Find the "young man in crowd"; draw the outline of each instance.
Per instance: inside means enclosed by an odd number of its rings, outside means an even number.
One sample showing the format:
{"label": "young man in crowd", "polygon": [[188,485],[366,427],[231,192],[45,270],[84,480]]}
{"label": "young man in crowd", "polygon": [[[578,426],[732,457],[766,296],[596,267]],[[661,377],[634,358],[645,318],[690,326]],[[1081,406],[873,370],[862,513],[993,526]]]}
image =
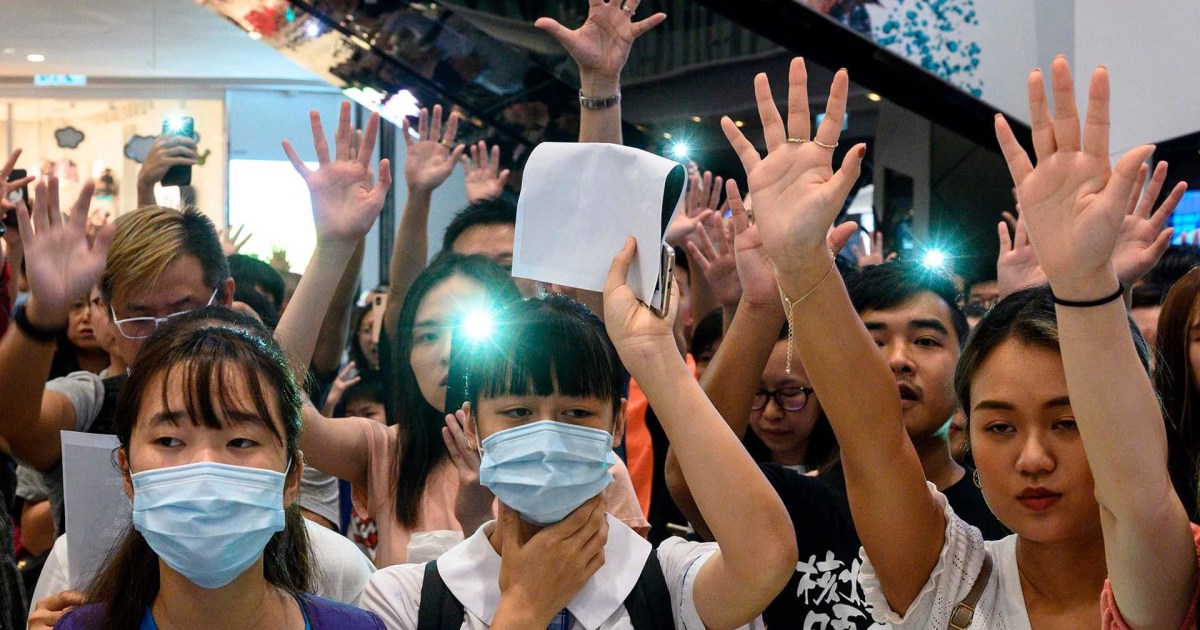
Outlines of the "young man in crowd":
{"label": "young man in crowd", "polygon": [[[903,402],[905,426],[919,453],[927,479],[948,497],[957,514],[981,529],[986,539],[1000,539],[1006,532],[987,507],[969,472],[950,458],[946,428],[957,407],[952,384],[961,345],[968,331],[965,317],[955,301],[956,290],[950,279],[911,263],[891,262],[850,273],[847,282],[855,308],[891,367]],[[807,476],[770,463],[761,466],[788,508],[796,531],[800,554],[794,577],[763,615],[768,627],[822,627],[826,624],[849,624],[836,627],[868,628],[872,625],[857,577],[860,568],[859,541],[850,512],[843,473],[839,464],[816,476]],[[756,268],[743,251],[738,267],[743,279],[743,299],[720,347],[702,380],[706,392],[737,435],[745,434],[752,399],[784,318],[770,266]],[[670,457],[666,474],[673,495],[702,538],[708,533],[676,464]]]}

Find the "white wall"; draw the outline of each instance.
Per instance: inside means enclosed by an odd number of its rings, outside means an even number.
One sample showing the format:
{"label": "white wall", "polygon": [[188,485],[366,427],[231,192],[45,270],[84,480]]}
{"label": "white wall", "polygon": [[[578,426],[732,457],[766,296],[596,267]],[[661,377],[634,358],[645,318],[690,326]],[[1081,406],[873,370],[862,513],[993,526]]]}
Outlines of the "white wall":
{"label": "white wall", "polygon": [[[42,161],[73,161],[78,167],[78,181],[59,181],[64,207],[74,200],[83,181],[94,175],[93,169],[99,162],[112,169],[119,186],[118,214],[136,208],[136,179],[140,164],[124,156],[124,146],[133,135],[154,136],[160,134],[164,117],[185,112],[195,118],[195,127],[201,138],[200,151],[212,150],[205,165],[193,167],[193,187],[197,188],[197,203],[206,214],[223,225],[226,148],[224,105],[220,100],[148,100],[110,101],[114,109],[109,111],[106,104],[101,114],[96,107],[80,108],[87,115],[53,115],[34,120],[17,120],[12,123],[12,146],[24,150],[18,167],[38,175]],[[75,149],[59,148],[54,135],[54,130],[70,125],[85,133],[84,141]],[[0,125],[0,147],[8,144],[7,125]]]}

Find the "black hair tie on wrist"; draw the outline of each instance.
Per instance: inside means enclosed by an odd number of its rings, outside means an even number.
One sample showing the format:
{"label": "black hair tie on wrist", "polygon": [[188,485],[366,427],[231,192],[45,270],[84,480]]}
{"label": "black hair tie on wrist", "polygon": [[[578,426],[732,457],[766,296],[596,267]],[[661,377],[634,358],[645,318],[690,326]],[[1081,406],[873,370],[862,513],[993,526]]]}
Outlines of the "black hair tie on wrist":
{"label": "black hair tie on wrist", "polygon": [[1071,301],[1061,299],[1052,293],[1053,302],[1057,305],[1066,307],[1083,308],[1102,306],[1117,300],[1123,297],[1125,290],[1124,286],[1119,283],[1117,291],[1109,296],[1095,300],[1087,301]]}

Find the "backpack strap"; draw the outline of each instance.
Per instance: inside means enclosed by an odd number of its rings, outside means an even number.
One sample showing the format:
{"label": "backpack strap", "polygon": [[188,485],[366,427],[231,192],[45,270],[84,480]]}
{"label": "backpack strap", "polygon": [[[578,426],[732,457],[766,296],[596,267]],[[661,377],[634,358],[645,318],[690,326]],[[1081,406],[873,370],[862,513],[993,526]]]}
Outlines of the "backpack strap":
{"label": "backpack strap", "polygon": [[419,606],[417,630],[460,630],[465,618],[465,608],[450,591],[441,577],[435,560],[426,564]]}
{"label": "backpack strap", "polygon": [[634,630],[653,630],[665,628],[674,628],[670,594],[655,550],[651,550],[637,582],[625,600],[624,604]]}
{"label": "backpack strap", "polygon": [[954,607],[948,622],[948,630],[968,630],[973,620],[976,608],[992,571],[992,561],[990,555],[985,555],[984,560],[976,580],[967,596]]}

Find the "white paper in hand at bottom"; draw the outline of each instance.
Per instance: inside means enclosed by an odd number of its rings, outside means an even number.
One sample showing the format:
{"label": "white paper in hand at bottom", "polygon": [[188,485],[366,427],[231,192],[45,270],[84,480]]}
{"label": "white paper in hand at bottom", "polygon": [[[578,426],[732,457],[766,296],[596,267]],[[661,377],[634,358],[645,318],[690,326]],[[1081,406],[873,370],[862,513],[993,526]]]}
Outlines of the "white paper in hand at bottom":
{"label": "white paper in hand at bottom", "polygon": [[661,245],[665,232],[683,197],[686,172],[680,163],[633,148],[603,143],[545,143],[536,146],[525,167],[518,207],[514,245],[513,276],[593,291],[603,291],[611,262],[631,234],[637,239],[638,250],[627,281],[632,291],[642,301],[658,308],[663,300],[658,283],[662,260]]}
{"label": "white paper in hand at bottom", "polygon": [[123,477],[115,465],[114,452],[119,446],[117,436],[61,431],[62,456],[69,576],[70,584],[75,588],[85,587],[101,567],[111,548],[119,542],[130,526],[132,506],[124,490]]}

